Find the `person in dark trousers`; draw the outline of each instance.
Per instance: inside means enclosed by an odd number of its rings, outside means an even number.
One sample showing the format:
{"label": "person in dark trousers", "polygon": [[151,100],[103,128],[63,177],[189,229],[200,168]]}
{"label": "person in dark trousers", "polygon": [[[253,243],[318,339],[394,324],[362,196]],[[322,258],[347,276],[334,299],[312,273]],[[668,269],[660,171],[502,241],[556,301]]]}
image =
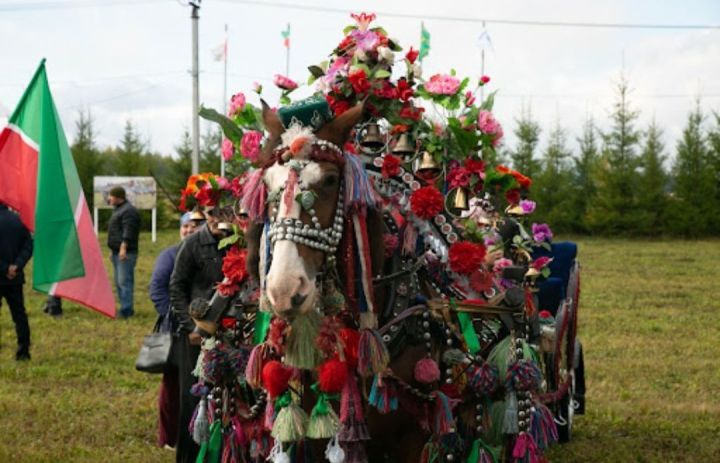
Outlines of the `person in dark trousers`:
{"label": "person in dark trousers", "polygon": [[48,295],[46,302],[43,309],[45,313],[54,317],[61,317],[63,313],[62,306],[62,300],[60,297],[52,295]]}
{"label": "person in dark trousers", "polygon": [[107,244],[111,251],[111,256],[114,272],[114,278],[120,304],[119,317],[126,319],[133,315],[134,272],[138,254],[138,244],[140,225],[140,217],[135,207],[127,201],[125,189],[117,185],[110,190],[107,203],[115,207],[109,222]]}
{"label": "person in dark trousers", "polygon": [[25,280],[23,271],[24,267],[33,254],[33,241],[30,233],[14,212],[10,211],[4,203],[0,202],[0,305],[3,299],[8,303],[15,327],[18,347],[16,353],[16,361],[30,360],[30,330],[26,310],[24,304],[23,285]]}
{"label": "person in dark trousers", "polygon": [[176,463],[195,463],[199,448],[188,431],[188,427],[198,400],[189,392],[196,379],[192,374],[200,351],[201,336],[194,331],[195,325],[188,312],[188,307],[191,301],[197,298],[210,299],[216,285],[223,280],[222,261],[225,251],[218,249],[219,240],[224,237],[224,232],[218,228],[219,221],[215,211],[208,211],[206,224],[182,242],[179,248],[170,282],[170,299],[172,311],[178,325],[178,337],[174,354],[178,365],[180,396],[180,414],[178,439],[176,449]]}
{"label": "person in dark trousers", "polygon": [[[179,397],[178,371],[176,362],[170,361],[163,374],[158,401],[159,417],[159,432],[158,443],[159,447],[174,449],[177,439],[179,418],[178,414],[180,406]],[[162,319],[162,329],[173,331],[177,326],[170,310],[170,302],[169,287],[171,275],[174,267],[179,244],[164,249],[156,259],[150,283],[150,297],[158,314]],[[201,223],[192,219],[191,213],[187,212],[180,218],[180,236],[181,240],[187,237],[197,230]]]}

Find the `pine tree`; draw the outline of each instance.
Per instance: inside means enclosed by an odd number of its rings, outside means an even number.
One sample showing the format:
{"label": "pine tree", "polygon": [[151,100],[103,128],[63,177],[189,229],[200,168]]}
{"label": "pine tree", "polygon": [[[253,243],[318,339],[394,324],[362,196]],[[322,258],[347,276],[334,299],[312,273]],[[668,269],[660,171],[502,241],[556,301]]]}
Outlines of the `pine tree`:
{"label": "pine tree", "polygon": [[581,232],[589,232],[587,221],[588,205],[591,203],[596,193],[597,186],[595,177],[597,170],[599,155],[599,150],[597,144],[597,130],[592,118],[588,118],[584,124],[582,136],[577,139],[579,146],[579,153],[577,158],[573,158],[574,165],[572,182],[573,186],[572,190],[573,198],[572,214],[574,218],[574,230]]}
{"label": "pine tree", "polygon": [[518,140],[515,150],[510,150],[509,155],[514,169],[531,178],[535,176],[538,171],[540,166],[538,161],[535,157],[535,151],[538,144],[541,131],[539,124],[532,119],[531,111],[528,109],[523,109],[520,119],[516,119],[517,126],[514,132]]}
{"label": "pine tree", "polygon": [[208,126],[205,134],[201,137],[201,141],[199,167],[201,172],[214,172],[220,175],[220,153],[222,138],[222,133],[216,129],[218,128]]}
{"label": "pine tree", "polygon": [[597,193],[588,207],[588,224],[592,230],[607,234],[617,234],[636,233],[639,221],[637,195],[639,179],[638,173],[639,161],[636,151],[640,136],[640,132],[634,128],[634,123],[638,116],[638,112],[631,109],[628,99],[629,86],[623,76],[617,88],[618,98],[612,118],[613,125],[611,131],[602,135],[604,145],[597,173]]}
{"label": "pine tree", "polygon": [[115,170],[115,175],[135,176],[147,174],[147,163],[144,157],[146,146],[141,140],[139,135],[129,119],[126,123],[122,140],[120,146],[116,149]]}
{"label": "pine tree", "polygon": [[710,232],[716,192],[709,152],[702,129],[704,117],[698,104],[694,111],[689,114],[687,124],[684,130],[682,139],[678,142],[676,158],[673,169],[674,197],[670,208],[671,228],[674,232],[689,236],[700,236]]}
{"label": "pine tree", "polygon": [[712,173],[714,194],[714,200],[712,204],[713,209],[711,213],[710,229],[710,233],[714,235],[720,234],[720,113],[713,112],[714,125],[708,134],[709,159],[710,167]]}
{"label": "pine tree", "polygon": [[567,139],[565,130],[557,123],[555,128],[550,132],[547,146],[544,152],[541,166],[542,170],[536,174],[532,189],[532,195],[538,204],[533,220],[550,223],[555,231],[569,231],[573,229],[571,178],[569,166],[569,160],[571,153],[567,146]]}
{"label": "pine tree", "polygon": [[175,146],[175,150],[178,157],[173,160],[172,168],[172,172],[169,183],[170,193],[179,195],[179,193],[184,187],[191,173],[192,161],[191,162],[192,152],[192,139],[187,129],[185,129],[182,136],[181,143]]}
{"label": "pine tree", "polygon": [[666,199],[667,175],[663,167],[664,158],[664,146],[661,140],[662,136],[662,131],[653,120],[647,131],[644,145],[640,160],[641,168],[638,196],[639,213],[641,218],[639,230],[640,234],[658,234],[664,231],[663,221],[666,211]]}
{"label": "pine tree", "polygon": [[94,121],[89,111],[87,113],[80,110],[76,124],[76,130],[75,139],[70,147],[75,163],[88,206],[92,208],[93,202],[93,180],[95,176],[108,172],[107,169],[103,169],[103,163],[95,142]]}

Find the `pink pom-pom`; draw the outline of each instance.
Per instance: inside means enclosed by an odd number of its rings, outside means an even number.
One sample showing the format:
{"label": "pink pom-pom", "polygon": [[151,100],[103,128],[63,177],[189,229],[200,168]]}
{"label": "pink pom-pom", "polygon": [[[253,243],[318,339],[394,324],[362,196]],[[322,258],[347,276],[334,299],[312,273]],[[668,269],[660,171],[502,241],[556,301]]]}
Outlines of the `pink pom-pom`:
{"label": "pink pom-pom", "polygon": [[440,378],[440,371],[437,363],[432,358],[424,358],[416,363],[414,370],[414,378],[419,382],[425,384],[430,384],[439,380]]}

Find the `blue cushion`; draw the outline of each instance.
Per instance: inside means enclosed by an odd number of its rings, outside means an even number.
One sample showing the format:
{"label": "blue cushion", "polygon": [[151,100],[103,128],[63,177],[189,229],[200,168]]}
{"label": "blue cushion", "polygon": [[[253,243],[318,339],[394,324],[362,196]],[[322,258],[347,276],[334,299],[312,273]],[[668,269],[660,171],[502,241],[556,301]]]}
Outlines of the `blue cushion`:
{"label": "blue cushion", "polygon": [[540,247],[535,248],[532,255],[533,259],[543,256],[551,257],[553,260],[550,264],[551,276],[540,284],[538,295],[541,310],[549,310],[554,315],[560,303],[566,296],[566,290],[569,280],[570,273],[573,267],[577,254],[577,246],[574,242],[564,241],[551,244],[552,251]]}

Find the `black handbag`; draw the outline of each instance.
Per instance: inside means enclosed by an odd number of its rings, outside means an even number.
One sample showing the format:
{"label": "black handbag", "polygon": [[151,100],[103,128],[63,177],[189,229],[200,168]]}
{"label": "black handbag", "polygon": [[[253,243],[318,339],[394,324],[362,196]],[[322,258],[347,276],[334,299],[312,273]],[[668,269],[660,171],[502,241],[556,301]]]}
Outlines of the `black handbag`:
{"label": "black handbag", "polygon": [[169,317],[160,315],[151,334],[145,336],[135,363],[136,370],[143,372],[155,374],[163,373],[168,365],[169,361],[172,344],[172,335],[171,331],[168,327]]}

